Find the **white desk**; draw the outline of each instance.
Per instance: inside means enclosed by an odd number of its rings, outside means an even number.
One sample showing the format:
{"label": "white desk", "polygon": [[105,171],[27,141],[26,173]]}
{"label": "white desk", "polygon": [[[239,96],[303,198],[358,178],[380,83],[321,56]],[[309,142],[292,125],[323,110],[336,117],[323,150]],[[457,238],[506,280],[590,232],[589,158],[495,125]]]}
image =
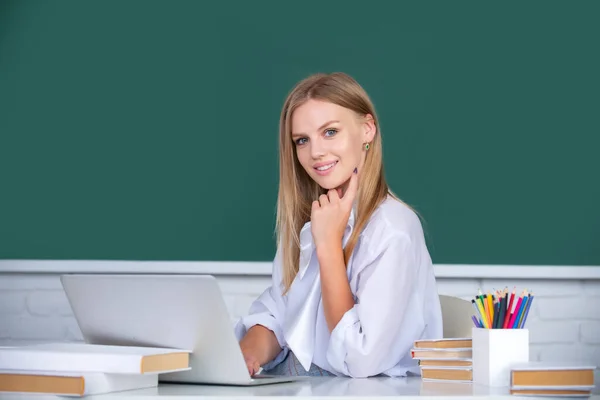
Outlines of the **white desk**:
{"label": "white desk", "polygon": [[[502,400],[515,399],[539,400],[543,397],[523,397],[510,395],[507,388],[493,388],[471,384],[422,381],[420,377],[400,378],[378,378],[360,379],[316,377],[305,381],[275,384],[251,387],[241,387],[171,384],[161,384],[155,388],[84,397],[90,400],[147,400],[234,399],[247,399],[259,396],[269,396],[270,400],[296,398],[323,398],[330,400],[337,398],[345,400],[352,398],[369,399],[378,398],[387,400],[393,397],[405,399],[474,399],[487,400],[498,399]],[[52,396],[36,395],[14,395],[0,394],[0,399],[21,400],[47,400],[66,399]],[[597,389],[591,399],[600,399],[600,391]]]}

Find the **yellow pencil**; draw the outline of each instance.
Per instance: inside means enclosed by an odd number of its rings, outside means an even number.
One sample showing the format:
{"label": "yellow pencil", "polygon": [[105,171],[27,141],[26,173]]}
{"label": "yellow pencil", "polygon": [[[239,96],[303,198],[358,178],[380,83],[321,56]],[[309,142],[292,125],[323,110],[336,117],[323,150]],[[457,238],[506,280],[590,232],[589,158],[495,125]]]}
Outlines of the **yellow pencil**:
{"label": "yellow pencil", "polygon": [[483,304],[483,306],[485,313],[485,317],[488,325],[489,327],[489,307],[486,296],[482,294],[481,296],[481,300]]}
{"label": "yellow pencil", "polygon": [[488,321],[487,320],[487,316],[485,312],[484,311],[480,298],[476,298],[475,301],[475,302],[480,313],[482,318],[482,322],[485,328],[489,329]]}
{"label": "yellow pencil", "polygon": [[490,326],[492,326],[492,322],[494,317],[494,312],[492,296],[490,292],[488,292],[487,301],[488,299],[489,307],[489,316]]}

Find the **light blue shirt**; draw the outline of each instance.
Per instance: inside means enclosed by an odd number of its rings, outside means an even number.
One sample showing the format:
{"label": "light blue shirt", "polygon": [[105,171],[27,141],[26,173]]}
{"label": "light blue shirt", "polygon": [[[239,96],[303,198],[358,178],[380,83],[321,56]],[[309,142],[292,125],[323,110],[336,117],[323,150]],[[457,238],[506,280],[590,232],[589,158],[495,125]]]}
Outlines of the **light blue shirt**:
{"label": "light blue shirt", "polygon": [[[419,218],[408,206],[389,196],[375,211],[360,235],[347,267],[347,275],[356,305],[347,311],[330,334],[325,318],[321,294],[319,265],[312,237],[310,221],[300,231],[301,249],[299,271],[286,295],[282,297],[282,267],[279,247],[273,263],[272,284],[252,304],[248,314],[240,319],[234,327],[239,341],[250,327],[259,324],[272,329],[283,351],[263,369],[269,369],[282,361],[291,349],[306,371],[312,363],[339,376],[364,377],[382,374],[393,376],[406,376],[408,372],[419,374],[418,362],[412,359],[411,350],[418,339],[443,338],[441,309],[432,264]],[[355,210],[352,210],[343,239],[343,246],[347,243],[355,224]]]}

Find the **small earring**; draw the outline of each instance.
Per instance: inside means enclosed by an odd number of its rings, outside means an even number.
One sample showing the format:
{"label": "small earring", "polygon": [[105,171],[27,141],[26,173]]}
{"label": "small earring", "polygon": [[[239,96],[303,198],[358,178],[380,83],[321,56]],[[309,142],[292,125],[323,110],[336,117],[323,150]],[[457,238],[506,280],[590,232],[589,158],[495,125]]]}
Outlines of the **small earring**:
{"label": "small earring", "polygon": [[368,151],[370,147],[369,143],[365,143],[364,145],[364,149],[367,151]]}

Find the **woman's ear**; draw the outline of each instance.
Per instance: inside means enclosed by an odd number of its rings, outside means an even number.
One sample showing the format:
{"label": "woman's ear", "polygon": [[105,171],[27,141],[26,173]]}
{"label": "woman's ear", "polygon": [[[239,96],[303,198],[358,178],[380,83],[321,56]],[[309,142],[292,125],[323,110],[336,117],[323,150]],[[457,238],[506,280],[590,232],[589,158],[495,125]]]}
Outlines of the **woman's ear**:
{"label": "woman's ear", "polygon": [[371,114],[366,114],[364,118],[363,129],[364,127],[364,143],[368,143],[372,142],[377,132],[377,129],[375,124],[374,119]]}

